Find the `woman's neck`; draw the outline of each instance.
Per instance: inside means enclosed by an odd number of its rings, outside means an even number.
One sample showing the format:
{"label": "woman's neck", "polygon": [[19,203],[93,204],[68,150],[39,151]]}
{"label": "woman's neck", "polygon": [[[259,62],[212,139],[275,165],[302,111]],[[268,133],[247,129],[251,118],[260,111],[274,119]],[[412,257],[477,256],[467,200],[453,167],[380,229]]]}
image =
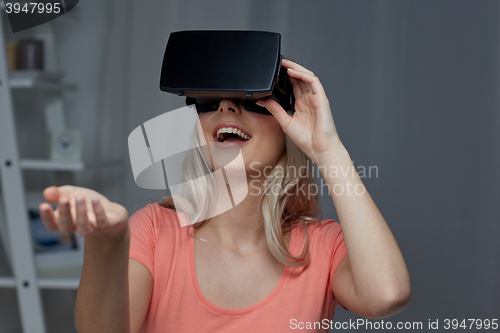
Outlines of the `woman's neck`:
{"label": "woman's neck", "polygon": [[260,195],[252,194],[249,189],[249,193],[243,201],[231,209],[221,214],[211,218],[204,226],[196,230],[196,237],[203,238],[215,243],[225,249],[243,255],[247,255],[263,249],[267,247],[264,229],[262,222],[259,204]]}

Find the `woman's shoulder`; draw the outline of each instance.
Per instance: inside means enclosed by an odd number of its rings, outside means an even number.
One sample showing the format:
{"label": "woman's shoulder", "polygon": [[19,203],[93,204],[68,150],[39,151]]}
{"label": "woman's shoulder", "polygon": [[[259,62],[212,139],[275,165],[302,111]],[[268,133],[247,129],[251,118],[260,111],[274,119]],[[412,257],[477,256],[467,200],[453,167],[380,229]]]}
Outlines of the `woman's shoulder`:
{"label": "woman's shoulder", "polygon": [[[323,249],[330,253],[332,246],[338,246],[343,240],[343,236],[341,227],[339,223],[333,219],[326,219],[324,220],[319,220],[308,222],[306,223],[307,229],[307,236],[309,240],[310,249],[316,249],[323,252]],[[301,222],[294,229],[297,236],[301,243],[305,241],[305,233]]]}
{"label": "woman's shoulder", "polygon": [[165,227],[180,227],[179,219],[176,212],[169,208],[164,207],[157,202],[151,203],[138,210],[131,215],[129,219],[129,224],[133,225],[138,224],[146,224],[155,229]]}
{"label": "woman's shoulder", "polygon": [[[326,219],[322,220],[303,221],[307,227],[308,233],[315,236],[319,236],[327,234],[337,234],[342,232],[341,227],[339,223],[333,219]],[[302,229],[302,223],[298,223],[294,229]]]}

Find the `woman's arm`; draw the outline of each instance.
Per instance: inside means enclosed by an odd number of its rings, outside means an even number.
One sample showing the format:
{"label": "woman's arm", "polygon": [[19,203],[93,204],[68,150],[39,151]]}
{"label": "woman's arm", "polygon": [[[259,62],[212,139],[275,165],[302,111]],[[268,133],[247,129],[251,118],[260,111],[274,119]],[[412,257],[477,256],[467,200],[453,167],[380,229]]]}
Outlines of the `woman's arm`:
{"label": "woman's arm", "polygon": [[131,332],[135,333],[140,331],[148,312],[153,290],[153,278],[149,270],[140,262],[134,259],[129,259],[129,286],[130,314]]}
{"label": "woman's arm", "polygon": [[[40,204],[39,209],[44,224],[50,230],[58,230],[64,233],[76,232],[85,238],[84,263],[82,275],[77,295],[75,314],[77,328],[80,333],[91,332],[118,332],[122,333],[139,332],[149,307],[152,291],[153,280],[149,271],[145,266],[129,257],[130,231],[128,224],[128,213],[124,207],[110,201],[99,193],[86,188],[70,186],[50,187],[43,192],[46,200],[51,203],[58,203],[58,208],[53,212],[51,205],[44,203]],[[95,204],[89,203],[96,198]]]}
{"label": "woman's arm", "polygon": [[361,181],[347,151],[339,139],[328,100],[322,85],[313,72],[287,59],[283,59],[282,65],[287,68],[295,97],[295,113],[290,117],[276,101],[268,99],[258,100],[259,104],[267,108],[279,122],[283,130],[290,138],[319,168],[328,186],[338,214],[344,237],[348,255],[339,265],[333,277],[332,288],[337,298],[345,307],[362,316],[372,318],[380,318],[389,316],[402,310],[410,300],[411,290],[409,274],[401,252],[386,222]]}
{"label": "woman's arm", "polygon": [[80,333],[91,332],[131,332],[130,326],[129,297],[128,257],[130,233],[127,226],[124,231],[112,238],[101,235],[88,236],[85,238],[84,265],[80,283],[77,294],[75,314],[77,328]]}
{"label": "woman's arm", "polygon": [[95,239],[87,237],[85,243],[85,262],[77,297],[75,314],[77,326],[80,333],[87,332],[139,332],[146,316],[152,294],[153,280],[150,272],[143,264],[133,259],[129,259],[129,227],[123,236],[116,240]]}
{"label": "woman's arm", "polygon": [[128,226],[126,232],[117,239],[96,239],[86,236],[85,245],[85,262],[78,291],[75,311],[77,327],[80,333],[87,332],[139,332],[146,316],[151,298],[153,285],[153,279],[148,269],[141,263],[133,259],[129,259],[129,244],[130,234]]}
{"label": "woman's arm", "polygon": [[395,239],[389,227],[359,177],[348,153],[339,140],[330,150],[319,156],[315,162],[321,171],[324,179],[330,191],[339,218],[348,254],[344,260],[339,264],[333,277],[332,286],[335,295],[342,305],[361,316],[369,318],[383,318],[396,314],[405,308],[409,302],[411,295],[410,277],[403,256]]}

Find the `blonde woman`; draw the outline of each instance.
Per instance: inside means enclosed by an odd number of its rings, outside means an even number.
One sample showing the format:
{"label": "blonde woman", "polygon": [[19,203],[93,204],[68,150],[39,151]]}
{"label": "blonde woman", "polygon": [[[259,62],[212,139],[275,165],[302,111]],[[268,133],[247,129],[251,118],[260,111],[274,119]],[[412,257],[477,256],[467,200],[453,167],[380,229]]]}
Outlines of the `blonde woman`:
{"label": "blonde woman", "polygon": [[[409,303],[411,291],[409,274],[403,256],[389,227],[356,172],[344,172],[355,169],[349,155],[338,136],[327,97],[319,80],[311,71],[285,58],[281,64],[287,68],[296,100],[294,115],[289,115],[275,100],[258,100],[272,115],[261,114],[245,110],[243,106],[229,99],[222,100],[217,111],[201,113],[199,119],[207,142],[230,140],[225,136],[217,136],[217,129],[225,126],[239,129],[248,136],[243,140],[236,139],[244,157],[249,193],[241,203],[227,212],[188,226],[180,226],[171,197],[160,203],[149,204],[129,217],[124,207],[91,190],[74,186],[50,187],[43,192],[48,203],[58,203],[55,212],[47,202],[38,206],[47,229],[78,233],[85,237],[85,261],[76,303],[76,321],[79,332],[287,332],[299,329],[327,332],[334,327],[332,321],[337,304],[365,318],[384,318],[402,311]],[[318,189],[311,171],[311,160],[317,165],[330,192],[340,221],[314,219],[318,212]],[[198,191],[190,194],[196,199]]]}

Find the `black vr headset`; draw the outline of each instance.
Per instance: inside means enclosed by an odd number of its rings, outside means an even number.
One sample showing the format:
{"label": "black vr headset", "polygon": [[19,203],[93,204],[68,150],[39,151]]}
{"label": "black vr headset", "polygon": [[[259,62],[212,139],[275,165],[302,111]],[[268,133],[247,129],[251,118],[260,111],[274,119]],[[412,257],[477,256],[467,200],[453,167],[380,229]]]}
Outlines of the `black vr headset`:
{"label": "black vr headset", "polygon": [[294,112],[294,102],[293,89],[289,81],[286,68],[281,66],[282,56],[280,52],[280,45],[281,37],[279,33],[260,31],[248,31],[205,30],[201,31],[181,31],[171,33],[166,48],[163,60],[160,82],[160,90],[186,97],[186,105],[195,104],[198,112],[216,111],[222,99],[230,99],[244,105],[246,110],[263,114],[271,115],[266,109],[255,104],[258,99],[267,98],[275,99],[286,111]]}

